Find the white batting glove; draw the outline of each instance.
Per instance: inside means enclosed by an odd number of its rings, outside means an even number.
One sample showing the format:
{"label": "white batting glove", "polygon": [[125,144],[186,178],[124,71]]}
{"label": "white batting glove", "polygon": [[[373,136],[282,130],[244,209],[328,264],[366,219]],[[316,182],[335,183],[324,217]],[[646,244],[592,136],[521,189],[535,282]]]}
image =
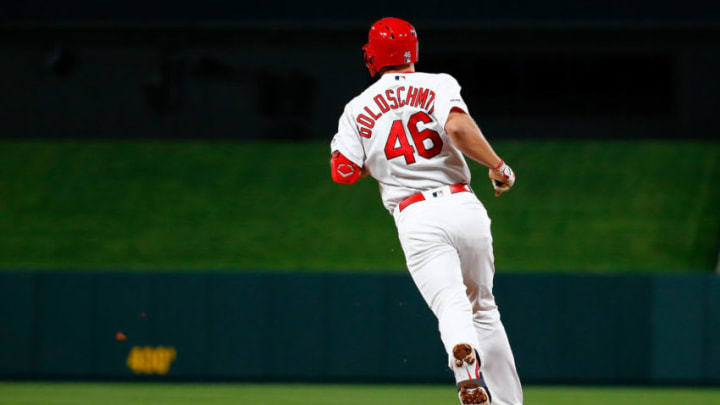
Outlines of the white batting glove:
{"label": "white batting glove", "polygon": [[489,169],[489,177],[494,188],[496,197],[509,190],[514,184],[516,176],[511,168],[501,159],[501,163],[497,167],[493,169]]}

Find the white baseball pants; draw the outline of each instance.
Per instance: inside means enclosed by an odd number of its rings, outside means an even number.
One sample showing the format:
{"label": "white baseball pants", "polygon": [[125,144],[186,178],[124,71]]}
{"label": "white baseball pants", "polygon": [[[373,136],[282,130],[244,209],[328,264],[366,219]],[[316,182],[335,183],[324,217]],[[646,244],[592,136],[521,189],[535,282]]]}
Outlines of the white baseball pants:
{"label": "white baseball pants", "polygon": [[425,200],[411,204],[401,211],[397,207],[393,213],[410,274],[422,295],[438,319],[441,338],[451,362],[453,347],[460,343],[468,343],[477,349],[481,362],[481,370],[492,396],[492,405],[521,405],[523,401],[522,390],[511,349],[492,293],[494,269],[490,220],[484,207],[472,192],[450,194],[448,186],[424,192]]}

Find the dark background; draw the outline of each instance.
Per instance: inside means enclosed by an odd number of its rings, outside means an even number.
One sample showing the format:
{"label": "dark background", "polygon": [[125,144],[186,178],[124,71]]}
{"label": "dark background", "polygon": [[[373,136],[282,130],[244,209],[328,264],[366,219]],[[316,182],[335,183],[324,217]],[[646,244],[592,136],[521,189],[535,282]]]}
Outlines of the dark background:
{"label": "dark background", "polygon": [[663,138],[718,139],[720,94],[720,6],[710,2],[635,1],[631,2],[583,2],[557,0],[546,2],[517,1],[495,2],[415,2],[411,5],[372,6],[327,2],[128,1],[120,3],[30,1],[10,4],[0,11],[3,32],[0,38],[0,136],[14,138],[183,138],[212,139],[327,139],[332,136],[344,104],[371,83],[362,61],[360,48],[366,41],[367,29],[375,19],[392,14],[413,21],[420,36],[420,71],[451,73],[463,85],[466,101],[484,131],[493,138]]}

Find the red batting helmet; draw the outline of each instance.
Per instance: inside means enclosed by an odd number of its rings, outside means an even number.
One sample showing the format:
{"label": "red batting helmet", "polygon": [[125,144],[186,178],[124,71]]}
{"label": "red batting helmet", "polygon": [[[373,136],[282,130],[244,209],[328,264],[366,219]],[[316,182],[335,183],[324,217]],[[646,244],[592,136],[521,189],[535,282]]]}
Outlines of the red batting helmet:
{"label": "red batting helmet", "polygon": [[363,47],[365,63],[373,77],[382,68],[388,66],[402,65],[417,62],[419,49],[417,33],[413,26],[407,21],[397,18],[390,17],[384,18],[376,22],[371,26],[368,37],[368,43]]}

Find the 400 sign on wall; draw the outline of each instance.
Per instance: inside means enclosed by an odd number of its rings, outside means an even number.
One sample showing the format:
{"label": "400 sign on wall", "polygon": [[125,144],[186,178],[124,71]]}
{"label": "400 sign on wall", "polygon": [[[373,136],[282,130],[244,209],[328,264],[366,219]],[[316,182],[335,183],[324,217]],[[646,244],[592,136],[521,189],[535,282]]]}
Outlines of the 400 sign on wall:
{"label": "400 sign on wall", "polygon": [[126,365],[136,374],[150,374],[165,375],[169,372],[172,362],[176,359],[177,353],[175,347],[156,346],[158,347],[146,346],[133,346],[130,351],[127,358]]}

